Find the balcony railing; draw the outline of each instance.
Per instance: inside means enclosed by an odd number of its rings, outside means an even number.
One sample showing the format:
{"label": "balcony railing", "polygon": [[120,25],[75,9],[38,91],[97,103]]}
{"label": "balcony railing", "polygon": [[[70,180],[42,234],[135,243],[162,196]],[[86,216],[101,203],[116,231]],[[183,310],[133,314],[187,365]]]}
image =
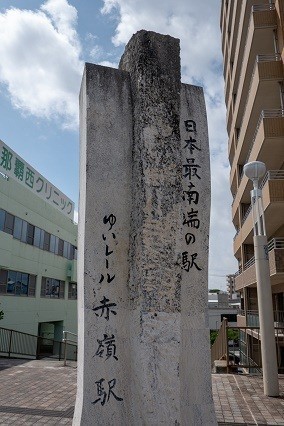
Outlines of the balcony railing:
{"label": "balcony railing", "polygon": [[[270,180],[284,180],[284,170],[270,170],[269,172],[268,170],[260,184],[260,189],[262,189],[267,181]],[[250,204],[241,222],[241,224],[242,226],[248,217],[252,209],[252,205]]]}
{"label": "balcony railing", "polygon": [[243,72],[244,61],[245,57],[244,53],[245,53],[247,49],[248,37],[250,30],[251,25],[253,25],[253,14],[254,12],[265,11],[270,11],[275,10],[275,5],[273,4],[265,4],[261,5],[253,5],[251,10],[251,14],[246,34],[246,37],[244,45],[242,61],[240,67],[240,71],[238,79],[236,85],[236,89],[237,87],[236,93],[239,93],[239,86],[241,78],[241,76]]}
{"label": "balcony railing", "polygon": [[[246,316],[247,320],[247,326],[250,326],[255,327],[259,326],[259,312],[256,310],[248,310],[243,314]],[[276,324],[276,326],[284,326],[284,311],[279,311],[277,310],[273,312],[274,317],[274,321]]]}
{"label": "balcony railing", "polygon": [[242,226],[248,217],[252,209],[252,203],[247,210],[241,222]]}
{"label": "balcony railing", "polygon": [[248,268],[254,264],[255,264],[255,258],[254,256],[250,259],[244,264],[244,270],[248,269]]}
{"label": "balcony railing", "polygon": [[234,241],[238,235],[240,231],[240,228],[238,228],[234,237],[233,238]]}
{"label": "balcony railing", "polygon": [[[258,64],[264,62],[276,62],[281,61],[281,55],[277,53],[273,54],[267,55],[257,55],[255,63],[250,82],[248,90],[245,104],[244,108],[244,112],[241,120],[240,129],[242,129],[243,121],[246,114],[247,109],[247,105],[249,100],[252,85]],[[241,132],[240,130],[237,140],[238,140]]]}
{"label": "balcony railing", "polygon": [[[263,110],[260,115],[254,134],[251,144],[249,148],[247,156],[244,163],[245,164],[249,162],[250,155],[252,151],[257,135],[260,126],[263,119],[266,118],[279,118],[284,117],[284,109],[276,109],[274,110]],[[240,184],[244,176],[244,170],[240,175]],[[277,178],[272,178],[275,179]],[[263,184],[264,185],[265,181]]]}
{"label": "balcony railing", "polygon": [[[273,250],[280,249],[284,249],[284,237],[279,237],[277,238],[272,238],[268,243],[268,250],[269,252]],[[237,276],[254,264],[255,264],[255,260],[254,255],[252,258],[247,261],[244,265],[243,269],[244,270],[240,269],[233,275]]]}
{"label": "balcony railing", "polygon": [[270,180],[284,180],[284,170],[270,170],[269,172],[268,170],[262,181],[260,185],[261,190],[262,189],[267,181]]}
{"label": "balcony railing", "polygon": [[249,162],[249,158],[255,142],[259,128],[264,118],[279,118],[284,117],[284,109],[272,109],[270,110],[262,110],[262,111],[259,118],[254,134],[248,153],[248,154],[246,158],[245,163]]}
{"label": "balcony railing", "polygon": [[252,12],[265,11],[275,10],[275,4],[271,3],[266,4],[254,5],[252,7]]}
{"label": "balcony railing", "polygon": [[280,237],[279,238],[275,238],[271,239],[268,243],[268,251],[270,251],[274,249],[284,249],[284,238]]}

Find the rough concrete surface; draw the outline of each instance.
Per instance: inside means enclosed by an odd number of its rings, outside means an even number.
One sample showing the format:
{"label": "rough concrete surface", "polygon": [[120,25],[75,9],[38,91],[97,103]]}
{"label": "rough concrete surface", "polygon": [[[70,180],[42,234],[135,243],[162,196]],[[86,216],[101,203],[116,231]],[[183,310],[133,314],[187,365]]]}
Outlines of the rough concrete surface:
{"label": "rough concrete surface", "polygon": [[80,106],[81,116],[81,177],[80,190],[78,282],[85,286],[79,292],[79,365],[78,388],[74,425],[187,425],[216,424],[211,388],[207,307],[208,240],[210,203],[210,177],[207,126],[204,98],[201,88],[180,84],[179,41],[171,37],[142,30],[135,34],[127,45],[118,70],[87,64],[82,83]]}

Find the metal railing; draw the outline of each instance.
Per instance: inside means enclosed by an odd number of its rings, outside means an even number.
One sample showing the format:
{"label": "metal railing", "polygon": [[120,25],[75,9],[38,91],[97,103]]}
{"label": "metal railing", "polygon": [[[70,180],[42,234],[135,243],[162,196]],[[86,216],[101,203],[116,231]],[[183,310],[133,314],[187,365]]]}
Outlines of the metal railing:
{"label": "metal railing", "polygon": [[235,235],[234,234],[233,240],[235,240],[239,233],[240,232],[240,228],[238,228]]}
{"label": "metal railing", "polygon": [[[248,311],[244,311],[244,316],[246,316],[247,324],[249,326],[259,326],[259,312],[256,310],[246,310]],[[273,310],[274,321],[278,326],[283,327],[284,325],[284,311],[275,310],[274,312]]]}
{"label": "metal railing", "polygon": [[268,4],[264,4],[254,5],[252,7],[252,12],[265,11],[275,10],[275,4],[273,3],[266,3]]}
{"label": "metal railing", "polygon": [[275,53],[271,54],[265,54],[257,55],[256,60],[257,63],[264,62],[268,62],[279,61],[283,60],[281,59],[281,55],[278,53]]}
{"label": "metal railing", "polygon": [[[276,249],[284,249],[284,237],[276,237],[278,238],[273,238],[268,241],[268,250],[269,252]],[[241,268],[233,275],[237,276],[247,269],[255,263],[255,259],[253,255],[253,257],[247,261],[244,265],[243,270]]]}
{"label": "metal railing", "polygon": [[284,180],[284,170],[269,170],[265,175],[260,185],[260,189],[262,189],[267,181],[270,180]]}
{"label": "metal railing", "polygon": [[242,226],[248,217],[252,209],[252,205],[251,203],[247,210],[241,222],[241,224]]}
{"label": "metal railing", "polygon": [[255,264],[255,258],[254,256],[248,260],[244,265],[244,270],[248,269],[249,267]]}
{"label": "metal railing", "polygon": [[[244,111],[242,117],[241,122],[239,128],[240,128],[239,135],[240,135],[243,124],[244,119],[247,113],[247,106],[250,96],[250,94],[251,90],[258,64],[264,62],[277,62],[282,60],[280,54],[278,53],[274,53],[276,54],[262,55],[257,55],[249,85],[249,87],[247,91],[246,101],[243,110]],[[243,174],[242,173],[241,180],[243,176]]]}
{"label": "metal railing", "polygon": [[[77,358],[77,334],[73,333],[69,331],[65,330],[64,332],[63,330],[63,338],[62,340],[64,348],[64,366],[66,366],[67,360],[68,359],[70,359],[70,354],[67,352],[74,350],[74,349],[72,346],[76,346],[76,360]],[[68,339],[68,334],[72,336],[76,337],[76,340]],[[69,354],[69,358],[68,357]],[[71,347],[70,345],[71,344]]]}
{"label": "metal railing", "polygon": [[[242,95],[241,94],[239,88],[241,77],[245,71],[246,70],[243,70],[245,56],[244,54],[247,50],[248,36],[250,32],[250,28],[253,24],[253,14],[254,12],[275,10],[275,5],[273,4],[267,4],[261,5],[263,4],[259,5],[253,5],[251,10],[251,14],[247,29],[245,41],[244,46],[242,59],[240,67],[240,71],[238,79],[236,85],[237,91],[235,92],[239,94],[238,97]],[[237,140],[240,139],[238,135]],[[255,70],[254,68],[253,73],[253,75]],[[261,56],[263,55],[258,55]],[[251,82],[250,85],[251,87]]]}
{"label": "metal railing", "polygon": [[268,246],[268,251],[270,251],[274,249],[284,249],[284,238],[282,237],[277,237],[279,238],[274,238],[270,240],[269,239]]}
{"label": "metal railing", "polygon": [[66,347],[64,347],[63,342],[39,336],[0,327],[0,355],[5,357],[14,358],[23,358],[32,359],[49,358],[62,360],[66,353],[66,359],[77,361],[77,344],[74,342],[66,342]]}
{"label": "metal railing", "polygon": [[[284,180],[284,170],[268,170],[260,184],[260,189],[262,189],[268,180]],[[242,226],[248,217],[252,209],[252,205],[250,204],[241,222],[241,224]]]}
{"label": "metal railing", "polygon": [[253,148],[257,135],[258,131],[263,119],[266,118],[279,118],[284,117],[284,109],[272,109],[268,110],[262,110],[262,111],[259,118],[254,134],[248,153],[246,158],[245,163],[249,162],[249,158]]}
{"label": "metal railing", "polygon": [[[247,371],[251,373],[262,373],[261,356],[261,337],[259,325],[233,327],[228,325],[227,319],[224,318],[220,328],[219,333],[214,343],[211,348],[211,365],[213,369],[214,361],[221,360],[226,361],[226,368],[228,373],[235,373]],[[282,347],[284,340],[284,325],[279,321],[275,321],[276,326],[274,327],[276,344],[278,349]],[[281,352],[279,349],[277,353],[278,371],[280,372],[284,372],[284,364],[281,358]],[[236,339],[230,343],[228,332],[229,329],[235,332]],[[279,318],[280,313],[282,320],[284,313],[275,311],[275,318]]]}

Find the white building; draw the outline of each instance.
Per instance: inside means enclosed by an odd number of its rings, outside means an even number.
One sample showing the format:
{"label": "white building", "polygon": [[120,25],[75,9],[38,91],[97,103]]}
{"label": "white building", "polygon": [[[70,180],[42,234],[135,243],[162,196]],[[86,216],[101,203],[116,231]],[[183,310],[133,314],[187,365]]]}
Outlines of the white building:
{"label": "white building", "polygon": [[229,295],[226,293],[208,293],[208,304],[209,326],[209,330],[219,330],[224,317],[228,319],[229,325],[233,327],[237,325],[237,317],[238,311],[240,307],[240,302],[236,300],[229,300]]}
{"label": "white building", "polygon": [[73,221],[74,203],[48,181],[0,140],[0,310],[4,310],[4,318],[0,323],[1,327],[61,340],[63,328],[76,333],[77,327],[77,285],[76,280],[77,225]]}

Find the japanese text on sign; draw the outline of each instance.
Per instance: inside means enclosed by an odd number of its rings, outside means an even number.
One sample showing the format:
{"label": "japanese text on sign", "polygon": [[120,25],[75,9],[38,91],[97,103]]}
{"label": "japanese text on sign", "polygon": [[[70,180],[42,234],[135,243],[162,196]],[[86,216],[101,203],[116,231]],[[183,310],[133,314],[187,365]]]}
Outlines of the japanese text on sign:
{"label": "japanese text on sign", "polygon": [[185,152],[185,161],[183,165],[183,198],[185,209],[182,213],[182,222],[184,233],[184,238],[187,246],[189,246],[188,250],[183,251],[181,255],[181,266],[184,271],[188,272],[192,269],[199,271],[203,269],[199,266],[198,255],[194,247],[198,237],[198,231],[200,227],[199,211],[198,204],[199,206],[200,195],[197,187],[202,175],[202,168],[200,164],[198,164],[198,154],[201,150],[200,144],[197,138],[197,126],[195,120],[184,120],[184,127],[187,135],[183,142],[182,147]]}
{"label": "japanese text on sign", "polygon": [[9,177],[17,181],[54,207],[66,216],[73,219],[74,215],[74,203],[64,194],[41,175],[12,150],[0,140],[0,172]]}
{"label": "japanese text on sign", "polygon": [[[106,324],[110,322],[117,314],[118,305],[104,294],[110,291],[112,285],[115,285],[115,280],[116,276],[112,268],[112,257],[114,256],[115,246],[117,244],[115,231],[116,217],[113,213],[107,216],[104,216],[102,221],[104,225],[103,232],[101,237],[104,243],[104,249],[102,254],[104,260],[102,269],[99,274],[100,276],[98,283],[103,291],[103,296],[100,301],[94,304],[92,310],[99,321],[102,321]],[[97,357],[97,362],[103,362],[107,361],[109,363],[118,361],[116,342],[116,336],[112,333],[110,334],[106,331],[103,335],[96,338],[97,343],[95,352],[93,357]],[[98,403],[103,406],[111,400],[115,400],[120,402],[124,399],[117,395],[115,388],[117,380],[113,378],[110,380],[104,378],[100,378],[95,382],[96,386],[94,391],[96,400],[92,401],[94,405]],[[94,295],[96,294],[96,290],[94,289]]]}

